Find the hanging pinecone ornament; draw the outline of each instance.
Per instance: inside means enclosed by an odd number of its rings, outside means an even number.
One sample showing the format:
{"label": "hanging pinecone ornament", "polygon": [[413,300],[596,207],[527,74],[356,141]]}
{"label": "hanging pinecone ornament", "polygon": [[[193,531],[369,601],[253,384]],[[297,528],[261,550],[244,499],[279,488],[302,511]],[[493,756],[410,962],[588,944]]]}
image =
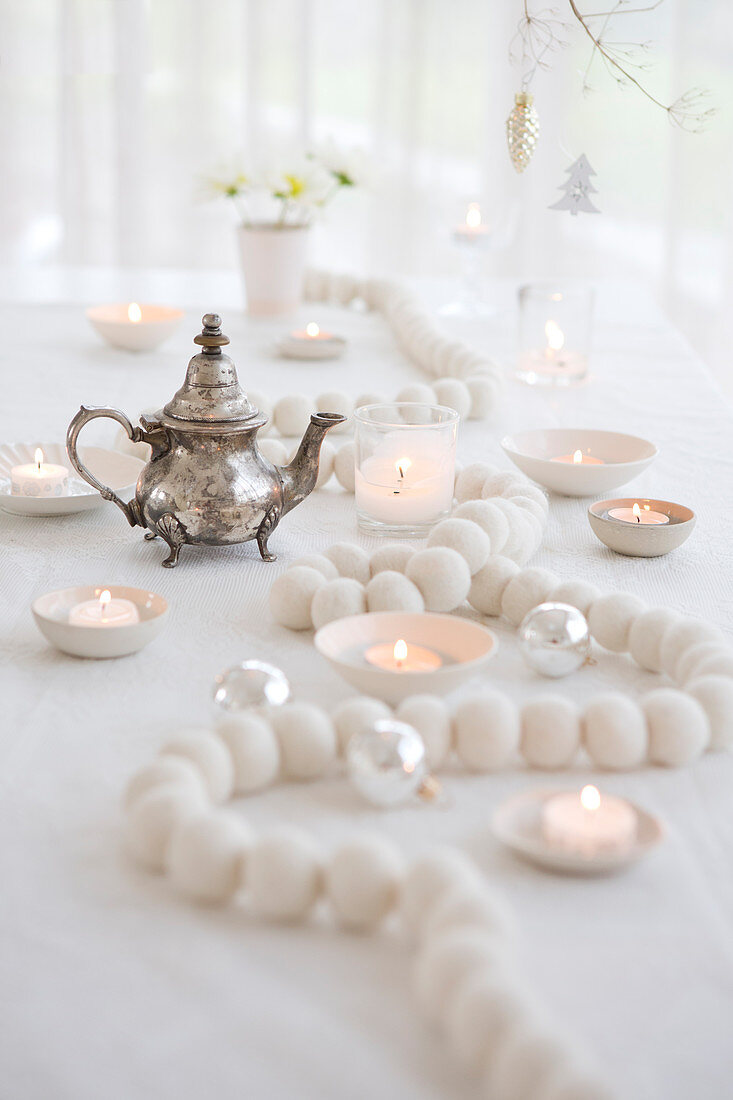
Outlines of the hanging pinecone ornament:
{"label": "hanging pinecone ornament", "polygon": [[521,174],[527,166],[533,155],[539,135],[539,118],[536,110],[533,105],[533,97],[530,93],[522,91],[515,95],[515,105],[510,114],[506,123],[509,154],[516,171]]}

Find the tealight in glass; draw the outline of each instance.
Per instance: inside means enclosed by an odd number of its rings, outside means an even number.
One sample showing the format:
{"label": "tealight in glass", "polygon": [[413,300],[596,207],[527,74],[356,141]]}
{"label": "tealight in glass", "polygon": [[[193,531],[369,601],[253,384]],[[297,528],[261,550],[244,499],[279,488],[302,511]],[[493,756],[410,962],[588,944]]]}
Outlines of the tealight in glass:
{"label": "tealight in glass", "polygon": [[516,375],[522,380],[530,384],[561,386],[579,382],[587,376],[591,334],[594,293],[592,286],[561,288],[548,284],[527,284],[519,289],[519,343]]}
{"label": "tealight in glass", "polygon": [[459,414],[448,407],[406,403],[364,406],[355,410],[355,502],[360,529],[366,533],[399,537],[425,537],[435,524],[450,514],[454,490],[456,438]]}

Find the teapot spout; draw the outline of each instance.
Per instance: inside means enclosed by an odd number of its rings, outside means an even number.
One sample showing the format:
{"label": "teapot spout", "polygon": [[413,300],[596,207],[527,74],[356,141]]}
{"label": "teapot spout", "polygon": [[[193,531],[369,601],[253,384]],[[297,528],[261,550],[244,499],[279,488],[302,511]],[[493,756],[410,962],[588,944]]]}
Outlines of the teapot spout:
{"label": "teapot spout", "polygon": [[283,486],[283,514],[287,513],[304,500],[315,487],[319,470],[319,457],[322,444],[328,430],[345,420],[344,416],[334,413],[318,413],[311,415],[310,422],[304,434],[297,452],[289,466],[278,467]]}

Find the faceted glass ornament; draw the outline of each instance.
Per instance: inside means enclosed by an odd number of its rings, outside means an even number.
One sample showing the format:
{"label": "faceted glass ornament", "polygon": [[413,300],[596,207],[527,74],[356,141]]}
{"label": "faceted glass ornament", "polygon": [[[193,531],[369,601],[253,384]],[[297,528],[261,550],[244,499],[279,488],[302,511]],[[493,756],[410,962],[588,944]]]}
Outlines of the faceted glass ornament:
{"label": "faceted glass ornament", "polygon": [[519,628],[520,650],[525,661],[532,669],[545,676],[555,678],[565,676],[581,667],[590,653],[590,634],[586,618],[578,609],[567,604],[549,602],[538,605],[525,616]]}
{"label": "faceted glass ornament", "polygon": [[282,670],[268,663],[256,660],[247,660],[222,672],[215,677],[213,692],[213,698],[216,705],[229,712],[264,706],[278,706],[288,702],[292,694],[290,684]]}
{"label": "faceted glass ornament", "polygon": [[353,786],[364,798],[375,806],[386,807],[402,804],[419,791],[426,779],[426,763],[424,743],[419,733],[410,725],[390,718],[378,721],[363,731],[353,736],[349,742],[346,755],[348,775]]}

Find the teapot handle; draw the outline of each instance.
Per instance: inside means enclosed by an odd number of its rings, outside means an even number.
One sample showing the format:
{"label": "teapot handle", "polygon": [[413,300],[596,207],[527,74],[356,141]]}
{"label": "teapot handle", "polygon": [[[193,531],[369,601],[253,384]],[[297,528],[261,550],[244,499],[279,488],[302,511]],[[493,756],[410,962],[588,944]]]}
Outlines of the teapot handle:
{"label": "teapot handle", "polygon": [[111,489],[100,482],[86,467],[81,461],[77,452],[77,441],[80,431],[89,421],[101,417],[108,417],[118,422],[124,429],[132,442],[150,442],[141,428],[134,427],[126,415],[119,410],[108,407],[90,407],[82,405],[69,425],[66,443],[68,455],[73,466],[79,475],[89,484],[100,493],[103,498],[113,502],[122,510],[131,526],[142,525],[135,497],[127,504]]}

